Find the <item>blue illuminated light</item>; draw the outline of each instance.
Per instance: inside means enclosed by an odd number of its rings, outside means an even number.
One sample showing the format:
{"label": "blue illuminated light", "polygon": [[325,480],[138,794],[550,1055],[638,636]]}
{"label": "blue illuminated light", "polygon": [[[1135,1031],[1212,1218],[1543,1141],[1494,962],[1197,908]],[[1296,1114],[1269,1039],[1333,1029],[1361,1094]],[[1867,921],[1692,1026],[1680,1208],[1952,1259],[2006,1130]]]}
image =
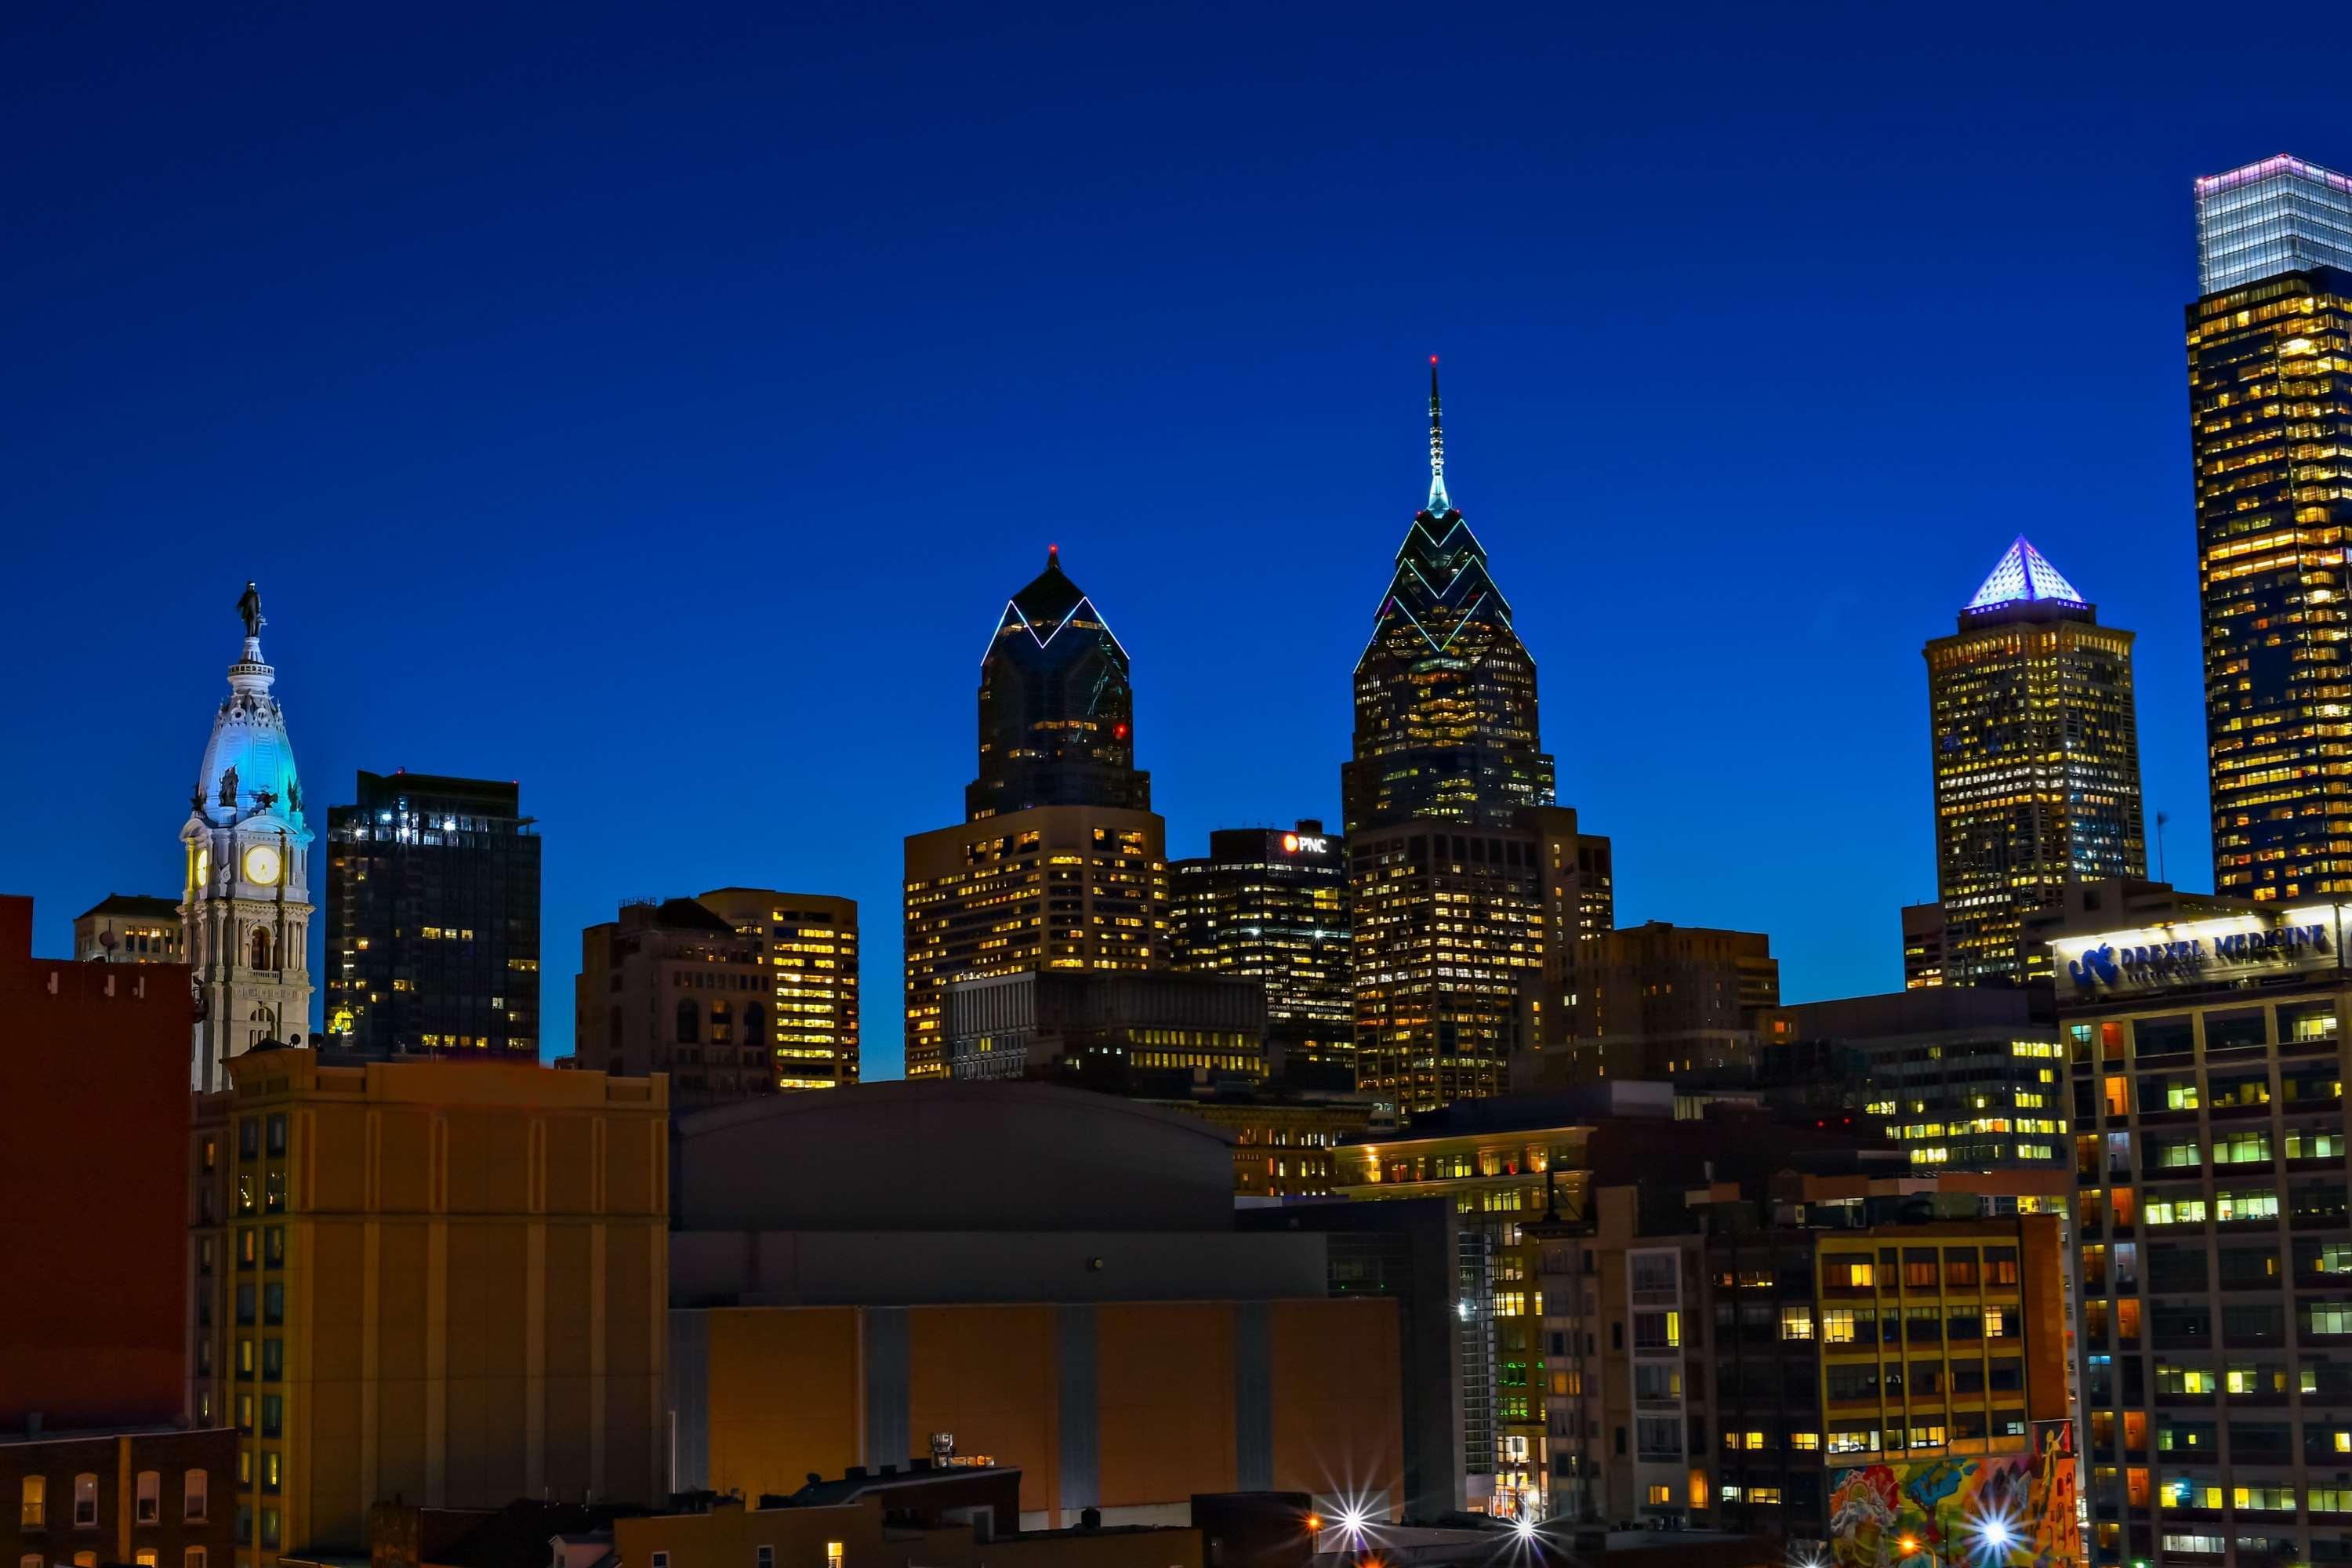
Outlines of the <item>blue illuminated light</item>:
{"label": "blue illuminated light", "polygon": [[2004,554],[1965,608],[1969,611],[1979,611],[2018,602],[2055,602],[2081,605],[2086,603],[2073,585],[2021,534]]}

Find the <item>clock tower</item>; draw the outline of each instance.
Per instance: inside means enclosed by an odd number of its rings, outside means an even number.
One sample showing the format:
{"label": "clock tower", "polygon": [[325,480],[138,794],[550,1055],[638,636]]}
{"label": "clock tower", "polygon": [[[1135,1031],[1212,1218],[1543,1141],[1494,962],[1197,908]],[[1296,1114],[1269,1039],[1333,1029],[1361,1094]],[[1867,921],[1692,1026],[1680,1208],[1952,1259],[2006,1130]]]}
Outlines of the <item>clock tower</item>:
{"label": "clock tower", "polygon": [[198,1010],[193,1042],[192,1082],[199,1091],[227,1088],[225,1062],[267,1039],[289,1043],[309,1032],[312,984],[306,966],[312,905],[307,882],[311,837],[281,706],[270,693],[276,671],[262,658],[260,597],[250,582],[237,605],[247,631],[239,658],[228,667],[229,694],[218,708],[181,836],[184,850],[182,916]]}

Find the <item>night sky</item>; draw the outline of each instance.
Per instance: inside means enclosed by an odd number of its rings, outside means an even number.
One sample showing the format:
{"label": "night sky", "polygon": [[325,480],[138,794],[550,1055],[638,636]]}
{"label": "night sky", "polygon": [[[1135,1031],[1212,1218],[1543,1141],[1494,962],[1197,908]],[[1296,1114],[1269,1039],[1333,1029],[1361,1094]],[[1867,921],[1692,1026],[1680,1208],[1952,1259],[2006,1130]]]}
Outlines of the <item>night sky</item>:
{"label": "night sky", "polygon": [[544,1047],[568,1052],[578,931],[628,898],[742,883],[851,894],[863,904],[866,1076],[898,1074],[900,838],[957,819],[973,762],[976,662],[1003,604],[1055,542],[1134,658],[1139,751],[1180,857],[1217,826],[1337,816],[1352,668],[1425,480],[1425,359],[1444,356],[1449,479],[1537,658],[1561,801],[1615,840],[1620,919],[1769,931],[1792,1001],[1898,985],[1897,906],[1935,893],[1921,648],[2022,531],[2138,646],[2142,763],[2178,882],[2210,888],[2180,307],[2195,295],[2191,177],[2279,151],[2352,163],[2339,68],[2217,51],[2210,9],[1465,6],[316,8],[11,6],[0,25],[6,241],[0,248],[0,465],[16,696],[0,889],[37,896],[42,952],[68,952],[70,917],[110,891],[175,894],[185,800],[237,642],[236,594],[255,577],[315,826],[361,767],[517,777],[545,837]]}

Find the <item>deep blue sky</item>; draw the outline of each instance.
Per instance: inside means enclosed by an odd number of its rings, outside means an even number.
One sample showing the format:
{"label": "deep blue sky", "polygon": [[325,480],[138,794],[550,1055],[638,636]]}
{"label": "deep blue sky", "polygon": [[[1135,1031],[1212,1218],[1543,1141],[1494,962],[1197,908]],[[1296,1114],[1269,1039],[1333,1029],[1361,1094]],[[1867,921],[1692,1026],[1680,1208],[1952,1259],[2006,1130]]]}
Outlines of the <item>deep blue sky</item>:
{"label": "deep blue sky", "polygon": [[2281,150],[2352,161],[2338,73],[2217,52],[2211,10],[1717,6],[775,7],[10,8],[0,26],[6,244],[0,247],[0,457],[17,692],[0,888],[37,896],[43,949],[66,951],[70,916],[110,890],[173,892],[184,804],[237,638],[232,602],[254,576],[311,802],[345,799],[357,767],[517,776],[546,837],[545,1042],[567,1050],[578,931],[625,897],[741,882],[851,893],[864,905],[868,1076],[897,1073],[899,838],[954,820],[972,766],[974,664],[1002,602],[1055,542],[1134,655],[1139,750],[1179,855],[1217,826],[1336,815],[1352,665],[1421,493],[1425,355],[1445,356],[1451,491],[1480,533],[1537,659],[1562,799],[1616,841],[1620,916],[1768,930],[1792,1000],[1895,986],[1897,905],[1934,892],[1921,654],[2021,530],[2138,643],[2143,765],[2178,881],[2209,887],[2180,308],[2194,293],[2191,176]]}

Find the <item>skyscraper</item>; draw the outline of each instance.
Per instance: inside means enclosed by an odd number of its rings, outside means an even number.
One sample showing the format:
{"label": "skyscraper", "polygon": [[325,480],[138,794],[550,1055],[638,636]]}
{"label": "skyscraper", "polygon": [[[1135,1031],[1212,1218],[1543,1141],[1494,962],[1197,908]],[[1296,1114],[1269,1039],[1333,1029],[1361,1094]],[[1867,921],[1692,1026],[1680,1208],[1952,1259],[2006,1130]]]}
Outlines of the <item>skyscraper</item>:
{"label": "skyscraper", "polygon": [[1213,831],[1208,856],[1171,865],[1171,952],[1173,968],[1260,982],[1266,993],[1266,1062],[1276,1073],[1312,1064],[1351,1073],[1354,1062],[1346,841],[1310,818],[1287,830],[1248,828]]}
{"label": "skyscraper", "polygon": [[439,1052],[536,1059],[540,1044],[541,845],[533,819],[521,815],[518,784],[400,772],[389,775],[358,773],[353,804],[329,807],[327,887],[328,1030],[362,1052]]}
{"label": "skyscraper", "polygon": [[581,1070],[631,1077],[667,1074],[673,1104],[698,1105],[775,1094],[779,1086],[770,1026],[774,1001],[762,938],[751,936],[697,900],[635,900],[622,905],[616,921],[583,929],[581,968],[574,980],[574,1065]]}
{"label": "skyscraper", "polygon": [[946,989],[956,981],[1040,969],[1144,970],[1166,965],[1168,894],[1164,822],[1150,809],[1150,775],[1135,767],[1128,655],[1087,595],[1062,572],[1057,549],[1049,547],[1045,569],[1008,601],[982,661],[979,694],[978,775],[966,791],[967,822],[908,837],[905,846],[905,1048],[908,1077],[944,1075]]}
{"label": "skyscraper", "polygon": [[193,970],[199,1010],[193,1040],[192,1082],[200,1092],[226,1087],[226,1061],[267,1039],[286,1040],[308,1031],[312,987],[307,966],[309,926],[313,909],[308,891],[308,851],[312,840],[282,708],[272,693],[276,670],[263,658],[257,632],[265,623],[257,587],[248,582],[236,607],[246,627],[240,656],[228,668],[230,692],[218,708],[179,837],[184,848],[183,950]]}
{"label": "skyscraper", "polygon": [[1486,552],[1446,493],[1437,363],[1430,370],[1430,494],[1396,555],[1392,580],[1354,675],[1354,755],[1342,768],[1343,805],[1348,833],[1423,817],[1486,826],[1507,824],[1522,808],[1553,804],[1554,763],[1539,744],[1535,665],[1513,627],[1511,608],[1488,574]]}
{"label": "skyscraper", "polygon": [[1354,754],[1341,770],[1349,861],[1357,1067],[1360,1086],[1409,1112],[1502,1090],[1538,984],[1560,984],[1567,943],[1614,923],[1608,840],[1579,832],[1575,812],[1555,806],[1553,759],[1540,748],[1535,665],[1514,629],[1510,607],[1488,574],[1486,552],[1447,495],[1435,360],[1431,362],[1429,502],[1412,520],[1354,679]]}
{"label": "skyscraper", "polygon": [[978,697],[979,773],[966,792],[969,820],[1052,805],[1103,805],[1139,811],[1150,809],[1150,774],[1135,768],[1129,656],[1090,600],[1061,569],[1057,546],[1050,545],[1045,570],[1009,599],[982,664]]}
{"label": "skyscraper", "polygon": [[2290,157],[2274,157],[2196,182],[2201,296],[2187,311],[2216,892],[2266,900],[2352,891],[2352,687],[2345,548],[2352,493],[2344,478],[2345,453],[2352,448],[2352,178]]}
{"label": "skyscraper", "polygon": [[1957,632],[1927,643],[1944,984],[2017,983],[2051,974],[2048,951],[2024,935],[2025,916],[2056,902],[2066,882],[2147,874],[2131,661],[2133,633],[2098,625],[2095,611],[2029,542],[2019,537],[1958,615]]}
{"label": "skyscraper", "polygon": [[702,894],[695,900],[761,944],[772,974],[773,994],[772,1042],[776,1084],[782,1089],[828,1088],[858,1082],[860,1053],[859,957],[857,907],[854,899],[730,886]]}

